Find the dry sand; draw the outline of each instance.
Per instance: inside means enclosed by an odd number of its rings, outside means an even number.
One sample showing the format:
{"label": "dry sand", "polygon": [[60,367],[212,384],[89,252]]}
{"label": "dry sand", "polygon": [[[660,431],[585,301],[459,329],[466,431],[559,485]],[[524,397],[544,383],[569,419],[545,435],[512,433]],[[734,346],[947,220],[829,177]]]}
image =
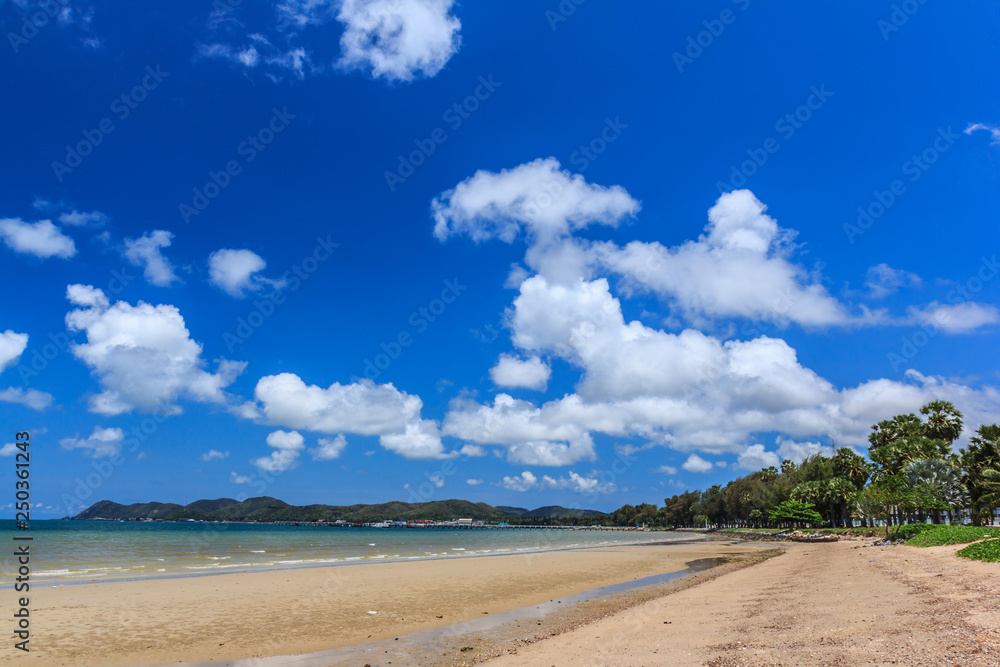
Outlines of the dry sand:
{"label": "dry sand", "polygon": [[919,548],[906,546],[872,547],[869,540],[818,544],[789,544],[786,553],[754,566],[725,574],[703,584],[674,593],[537,643],[508,649],[517,652],[486,663],[489,667],[536,666],[665,666],[708,665],[712,667],[775,665],[923,665],[1000,666],[1000,564],[969,561],[953,555],[960,547]]}
{"label": "dry sand", "polygon": [[730,553],[754,551],[752,547],[732,547],[718,541],[683,545],[597,548],[516,555],[316,568],[196,577],[32,588],[31,595],[31,653],[24,654],[9,647],[0,653],[0,663],[50,666],[160,664],[297,654],[385,639],[419,630],[453,624],[611,584],[683,569],[687,561]]}

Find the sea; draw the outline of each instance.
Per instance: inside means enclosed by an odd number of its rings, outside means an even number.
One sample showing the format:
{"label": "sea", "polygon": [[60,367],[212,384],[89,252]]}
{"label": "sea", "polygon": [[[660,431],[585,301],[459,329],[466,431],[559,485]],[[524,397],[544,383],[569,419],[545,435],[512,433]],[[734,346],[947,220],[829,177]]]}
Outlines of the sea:
{"label": "sea", "polygon": [[[690,536],[658,532],[546,529],[476,529],[323,527],[236,523],[87,521],[75,520],[34,520],[27,531],[17,530],[14,520],[0,520],[0,540],[9,547],[4,548],[4,568],[0,587],[12,588],[18,568],[14,545],[30,544],[30,575],[34,584],[58,584],[107,581],[336,565],[446,558],[450,559],[591,547],[661,543],[685,540]],[[32,540],[14,540],[15,536]]]}

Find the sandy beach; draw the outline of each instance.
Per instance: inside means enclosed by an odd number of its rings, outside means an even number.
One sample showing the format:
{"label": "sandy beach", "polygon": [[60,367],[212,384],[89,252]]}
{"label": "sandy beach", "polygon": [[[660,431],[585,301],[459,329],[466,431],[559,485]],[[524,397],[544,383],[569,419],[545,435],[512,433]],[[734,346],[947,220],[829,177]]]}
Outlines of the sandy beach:
{"label": "sandy beach", "polygon": [[903,546],[871,547],[868,540],[818,544],[788,544],[785,554],[621,612],[535,644],[507,649],[517,653],[484,663],[490,667],[546,665],[581,667],[603,665],[622,667],[643,665],[733,667],[784,665],[960,665],[967,667],[1000,665],[1000,564],[969,561],[953,555],[961,546],[921,548]]}
{"label": "sandy beach", "polygon": [[5,651],[0,663],[51,665],[125,665],[215,661],[254,657],[300,654],[396,637],[410,632],[454,624],[619,582],[684,569],[687,561],[753,551],[755,547],[732,546],[726,541],[663,546],[617,547],[555,551],[531,554],[343,566],[207,576],[32,588],[31,595],[33,632],[30,655]]}

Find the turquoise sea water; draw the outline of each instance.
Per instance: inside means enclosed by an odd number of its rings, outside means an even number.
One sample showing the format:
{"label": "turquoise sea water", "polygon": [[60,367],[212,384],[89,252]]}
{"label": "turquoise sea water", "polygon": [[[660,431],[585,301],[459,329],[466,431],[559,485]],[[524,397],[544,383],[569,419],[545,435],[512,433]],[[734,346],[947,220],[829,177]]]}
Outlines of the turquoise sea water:
{"label": "turquoise sea water", "polygon": [[[367,563],[434,558],[456,558],[593,546],[638,544],[678,540],[682,537],[664,533],[618,532],[591,530],[496,530],[376,528],[329,528],[244,524],[119,522],[103,521],[31,521],[30,531],[16,531],[14,521],[0,521],[0,539],[7,545],[14,545],[13,535],[31,535],[31,576],[36,583],[105,580],[122,578],[200,574],[332,564]],[[3,549],[5,565],[1,586],[11,586],[16,568],[12,547]]]}

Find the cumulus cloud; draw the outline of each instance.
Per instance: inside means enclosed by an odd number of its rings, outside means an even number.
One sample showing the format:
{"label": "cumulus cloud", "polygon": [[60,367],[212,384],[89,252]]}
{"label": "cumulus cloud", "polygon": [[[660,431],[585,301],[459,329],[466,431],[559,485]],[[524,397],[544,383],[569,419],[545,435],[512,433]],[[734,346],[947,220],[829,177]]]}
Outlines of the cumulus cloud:
{"label": "cumulus cloud", "polygon": [[289,432],[278,430],[269,434],[266,439],[266,443],[275,450],[268,456],[263,457],[250,461],[253,465],[263,470],[271,472],[282,472],[295,467],[299,456],[304,447],[304,437],[296,431]]}
{"label": "cumulus cloud", "polygon": [[567,477],[556,478],[546,475],[539,479],[529,471],[523,471],[520,476],[505,476],[501,483],[504,488],[514,491],[523,492],[530,490],[567,490],[582,494],[602,494],[614,492],[616,488],[616,484],[602,482],[596,477],[585,477],[574,472],[570,471]]}
{"label": "cumulus cloud", "polygon": [[908,310],[911,322],[918,325],[928,325],[939,328],[948,333],[957,334],[970,333],[984,326],[995,324],[1000,320],[1000,311],[995,306],[981,304],[974,302],[967,302],[956,304],[942,304],[936,301],[923,306],[911,306]]}
{"label": "cumulus cloud", "polygon": [[87,439],[69,438],[60,440],[60,445],[64,450],[83,449],[86,455],[92,458],[102,458],[116,456],[121,450],[121,445],[124,434],[121,428],[109,428],[95,427],[93,432]]}
{"label": "cumulus cloud", "polygon": [[520,476],[505,476],[502,481],[502,486],[506,489],[514,491],[523,492],[528,490],[534,488],[538,481],[535,475],[528,471],[523,471]]}
{"label": "cumulus cloud", "polygon": [[0,457],[10,457],[15,455],[19,450],[16,443],[5,443],[0,449]]}
{"label": "cumulus cloud", "polygon": [[482,170],[433,200],[432,209],[435,222],[434,234],[441,242],[454,235],[468,235],[473,241],[480,242],[495,238],[510,243],[523,232],[533,240],[547,241],[594,224],[616,226],[623,220],[636,214],[641,206],[621,186],[605,187],[587,183],[582,176],[563,170],[555,158],[541,159],[496,173]]}
{"label": "cumulus cloud", "polygon": [[[480,479],[471,478],[466,480],[466,484],[473,486],[479,485],[483,484],[484,480]],[[0,450],[0,455],[3,455],[2,450]]]}
{"label": "cumulus cloud", "polygon": [[710,472],[713,468],[713,464],[706,460],[696,454],[691,454],[681,467],[688,472],[703,473]]}
{"label": "cumulus cloud", "polygon": [[162,249],[170,246],[173,236],[171,232],[163,230],[155,230],[135,239],[125,239],[123,257],[132,265],[143,269],[145,279],[150,283],[157,286],[168,286],[178,279],[170,262],[162,253]]}
{"label": "cumulus cloud", "polygon": [[486,456],[488,453],[486,449],[477,445],[465,444],[459,451],[460,455],[471,457],[479,457]]}
{"label": "cumulus cloud", "polygon": [[342,0],[337,18],[344,26],[340,44],[342,53],[339,65],[346,69],[363,69],[371,72],[373,77],[396,81],[410,81],[419,76],[431,77],[437,74],[457,51],[460,43],[460,21],[450,13],[454,0]]}
{"label": "cumulus cloud", "polygon": [[520,387],[544,391],[551,374],[551,368],[536,355],[524,360],[513,355],[501,354],[496,365],[490,369],[490,375],[495,385],[506,387]]}
{"label": "cumulus cloud", "polygon": [[768,321],[783,325],[792,322],[811,327],[872,323],[878,318],[866,311],[854,314],[827,291],[818,276],[792,261],[794,231],[780,227],[766,212],[766,207],[748,189],[722,194],[708,213],[709,222],[700,238],[671,248],[656,242],[632,242],[623,247],[607,242],[593,245],[594,259],[600,266],[626,278],[626,289],[651,292],[667,299],[672,307],[693,321],[738,318]]}
{"label": "cumulus cloud", "polygon": [[50,220],[44,220],[33,222],[26,222],[18,218],[5,218],[0,220],[0,237],[9,248],[17,253],[32,255],[41,259],[56,257],[67,259],[75,255],[77,251],[73,240],[60,231]]}
{"label": "cumulus cloud", "polygon": [[203,453],[200,457],[201,461],[208,462],[228,458],[230,452],[226,451],[224,452],[213,449],[211,449],[207,452]]}
{"label": "cumulus cloud", "polygon": [[248,484],[253,481],[253,477],[249,476],[241,475],[232,470],[230,478],[230,482],[238,484]]}
{"label": "cumulus cloud", "polygon": [[269,286],[276,289],[284,286],[282,282],[265,278],[259,274],[266,266],[265,260],[252,251],[244,249],[222,249],[213,253],[209,257],[209,276],[210,282],[235,298],[243,298],[247,292],[259,291]]}
{"label": "cumulus cloud", "polygon": [[366,379],[350,384],[335,383],[324,389],[316,385],[307,385],[296,375],[289,373],[260,378],[255,389],[255,397],[260,406],[260,414],[267,423],[330,434],[349,433],[380,436],[380,445],[408,459],[434,459],[455,456],[445,452],[436,422],[419,418],[423,402],[419,397],[397,390],[391,383],[379,385]]}
{"label": "cumulus cloud", "polygon": [[827,457],[832,457],[834,453],[832,446],[822,444],[818,442],[796,442],[792,440],[778,436],[776,442],[778,445],[777,453],[782,459],[791,461],[797,464],[802,463],[805,459],[818,454]]}
{"label": "cumulus cloud", "polygon": [[675,467],[667,465],[662,465],[654,470],[654,472],[670,475],[676,475],[679,470]]}
{"label": "cumulus cloud", "polygon": [[54,397],[49,393],[33,389],[26,389],[14,387],[9,387],[0,391],[0,402],[19,404],[32,409],[40,411],[48,407],[52,404]]}
{"label": "cumulus cloud", "polygon": [[903,270],[895,269],[884,263],[868,268],[866,276],[866,287],[873,298],[883,298],[894,293],[903,287],[912,286],[919,286],[923,283],[917,274]]}
{"label": "cumulus cloud", "polygon": [[338,459],[345,448],[347,444],[345,436],[340,434],[333,438],[320,438],[318,447],[310,450],[314,461],[321,461]]}
{"label": "cumulus cloud", "polygon": [[0,373],[10,365],[16,362],[27,346],[29,338],[28,334],[17,333],[9,329],[0,334]]}
{"label": "cumulus cloud", "polygon": [[754,471],[773,466],[777,467],[780,463],[779,455],[773,452],[766,451],[764,445],[760,444],[755,444],[747,447],[744,451],[739,454],[737,462],[738,466],[744,469]]}
{"label": "cumulus cloud", "polygon": [[179,413],[178,399],[182,396],[199,402],[226,404],[229,399],[224,391],[244,369],[247,363],[219,359],[216,373],[205,372],[201,345],[192,340],[178,309],[171,305],[153,305],[140,301],[135,305],[120,301],[111,305],[103,292],[91,286],[69,285],[66,298],[79,307],[66,315],[66,325],[71,332],[84,332],[88,341],[71,345],[72,354],[85,363],[100,381],[104,391],[90,399],[90,410],[99,414],[116,415],[136,409],[146,412]]}

